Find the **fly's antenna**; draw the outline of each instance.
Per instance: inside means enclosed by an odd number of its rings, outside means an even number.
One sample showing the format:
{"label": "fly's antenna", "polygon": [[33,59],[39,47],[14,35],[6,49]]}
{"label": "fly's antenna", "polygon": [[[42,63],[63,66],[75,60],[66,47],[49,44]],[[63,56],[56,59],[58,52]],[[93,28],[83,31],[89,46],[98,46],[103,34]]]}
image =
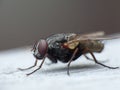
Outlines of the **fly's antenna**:
{"label": "fly's antenna", "polygon": [[36,40],[32,47],[31,51],[35,51],[37,43],[39,42],[37,41]]}

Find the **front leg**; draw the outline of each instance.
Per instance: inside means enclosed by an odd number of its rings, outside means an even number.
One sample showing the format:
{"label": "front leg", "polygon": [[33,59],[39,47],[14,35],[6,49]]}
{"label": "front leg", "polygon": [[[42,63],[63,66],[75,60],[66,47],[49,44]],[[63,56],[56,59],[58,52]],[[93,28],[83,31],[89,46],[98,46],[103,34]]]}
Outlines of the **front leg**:
{"label": "front leg", "polygon": [[28,76],[34,73],[41,68],[45,60],[47,55],[45,55],[39,67],[33,71],[25,75],[27,75]]}
{"label": "front leg", "polygon": [[25,69],[21,68],[17,68],[22,71],[28,70],[36,66],[38,61],[37,58],[33,66],[27,67],[29,68],[23,68]]}

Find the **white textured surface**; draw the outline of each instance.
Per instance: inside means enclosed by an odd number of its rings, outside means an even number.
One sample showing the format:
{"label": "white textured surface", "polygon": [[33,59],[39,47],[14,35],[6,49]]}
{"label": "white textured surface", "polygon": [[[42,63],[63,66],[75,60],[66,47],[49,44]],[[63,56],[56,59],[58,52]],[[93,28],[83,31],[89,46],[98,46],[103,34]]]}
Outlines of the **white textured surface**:
{"label": "white textured surface", "polygon": [[[23,68],[33,65],[35,59],[34,58],[31,53],[29,48],[19,48],[21,49],[16,49],[3,52],[0,52],[0,90],[49,90],[61,90],[59,89],[68,90],[108,90],[106,89],[113,90],[120,90],[120,69],[116,69],[114,70],[103,67],[98,65],[91,61],[86,60],[82,55],[78,60],[77,60],[71,64],[70,73],[72,75],[68,76],[67,76],[66,72],[66,68],[67,64],[64,64],[60,62],[56,64],[50,65],[45,64],[48,63],[49,63],[47,58],[43,66],[41,70],[40,70],[28,77],[27,78],[25,74],[32,71],[33,69],[26,71],[22,72],[17,70],[18,67],[22,67]],[[97,59],[101,62],[107,65],[114,66],[119,66],[120,68],[120,40],[118,39],[116,40],[110,40],[108,43],[108,40],[105,46],[105,50],[100,54],[95,54]]]}

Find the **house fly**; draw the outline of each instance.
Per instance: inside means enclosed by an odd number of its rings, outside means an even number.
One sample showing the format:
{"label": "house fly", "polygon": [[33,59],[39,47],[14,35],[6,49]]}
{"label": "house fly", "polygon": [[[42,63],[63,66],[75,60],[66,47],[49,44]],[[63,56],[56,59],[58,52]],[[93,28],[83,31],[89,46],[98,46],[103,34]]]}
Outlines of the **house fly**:
{"label": "house fly", "polygon": [[67,73],[69,76],[69,68],[72,61],[74,61],[82,55],[84,55],[87,59],[91,59],[85,54],[89,53],[92,57],[94,62],[102,66],[112,69],[116,69],[119,67],[114,67],[108,66],[99,62],[96,58],[94,54],[93,54],[94,52],[101,53],[104,48],[104,43],[101,41],[105,40],[114,39],[120,38],[120,36],[116,34],[114,35],[105,35],[103,31],[100,31],[98,32],[86,34],[67,33],[56,34],[52,35],[45,39],[41,39],[37,42],[34,45],[32,50],[33,52],[33,54],[36,59],[36,60],[33,66],[24,69],[18,68],[21,70],[27,70],[32,68],[36,66],[38,61],[38,60],[42,60],[42,61],[39,67],[32,72],[27,74],[28,75],[30,75],[35,72],[41,68],[47,56],[52,63],[57,63],[57,61],[60,61],[64,63],[68,63],[67,66]]}

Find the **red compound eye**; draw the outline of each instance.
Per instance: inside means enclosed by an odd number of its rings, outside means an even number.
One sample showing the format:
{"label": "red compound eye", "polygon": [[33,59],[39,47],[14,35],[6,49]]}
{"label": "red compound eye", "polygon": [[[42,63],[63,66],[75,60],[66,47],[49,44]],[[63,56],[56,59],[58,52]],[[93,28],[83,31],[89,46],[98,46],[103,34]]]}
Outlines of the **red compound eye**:
{"label": "red compound eye", "polygon": [[47,51],[48,45],[46,41],[47,40],[43,40],[43,39],[39,41],[38,50],[39,54],[44,57]]}

